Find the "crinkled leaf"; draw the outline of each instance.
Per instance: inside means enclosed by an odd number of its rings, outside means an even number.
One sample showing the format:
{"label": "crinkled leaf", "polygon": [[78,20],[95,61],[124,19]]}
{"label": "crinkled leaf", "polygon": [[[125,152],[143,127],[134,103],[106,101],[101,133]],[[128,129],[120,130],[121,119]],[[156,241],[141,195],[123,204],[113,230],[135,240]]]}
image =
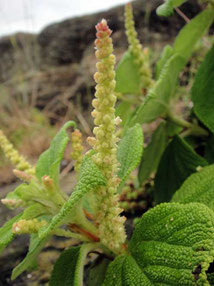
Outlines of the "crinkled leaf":
{"label": "crinkled leaf", "polygon": [[155,69],[156,75],[156,79],[158,79],[160,75],[162,70],[163,70],[163,68],[168,60],[173,54],[173,49],[170,45],[166,45],[164,48],[163,53],[162,51],[161,57],[157,63],[156,66],[156,71]]}
{"label": "crinkled leaf", "polygon": [[168,110],[169,106],[168,106],[170,98],[173,96],[176,88],[178,75],[184,65],[184,60],[181,55],[175,54],[167,61],[163,68],[160,76],[158,80],[153,87],[149,92],[144,103],[142,103],[136,112],[131,121],[131,125],[138,123],[145,123],[150,122],[154,120],[162,114]]}
{"label": "crinkled leaf", "polygon": [[[197,73],[195,77],[194,83],[191,91],[192,95],[192,99],[194,104],[194,111],[198,118],[214,133],[214,115],[213,111],[214,103],[214,60],[213,62],[214,54],[214,44],[213,46],[206,56],[205,59],[199,68]],[[214,15],[214,10],[213,13]]]}
{"label": "crinkled leaf", "polygon": [[51,222],[48,227],[45,227],[45,229],[41,230],[40,234],[42,238],[43,237],[47,235],[54,229],[60,225],[62,225],[66,219],[72,220],[72,214],[74,215],[75,211],[76,213],[78,209],[78,204],[84,196],[86,194],[94,189],[99,186],[104,185],[106,184],[106,180],[99,170],[97,166],[95,165],[90,157],[86,155],[83,160],[80,171],[79,178],[78,182],[75,188],[67,202],[65,203],[57,215],[54,216]]}
{"label": "crinkled leaf", "polygon": [[78,286],[83,285],[83,273],[85,260],[87,255],[90,250],[94,249],[94,244],[87,244],[85,245],[80,246],[76,247],[73,247],[63,252],[62,253],[54,266],[54,268],[49,282],[50,286],[67,286],[65,285],[74,286]]}
{"label": "crinkled leaf", "polygon": [[137,264],[135,260],[132,256],[128,255],[120,255],[122,256],[117,256],[113,262],[109,265],[104,282],[102,285],[103,286],[152,286],[154,285],[147,277],[142,271]]}
{"label": "crinkled leaf", "polygon": [[206,160],[197,154],[184,140],[177,136],[176,135],[168,145],[161,159],[157,172],[155,179],[155,199],[157,203],[163,202],[170,201],[175,191],[179,189],[179,188],[188,176],[197,171],[197,166],[203,166],[207,165]]}
{"label": "crinkled leaf", "polygon": [[136,125],[129,129],[128,130],[125,135],[120,142],[118,148],[117,154],[117,158],[120,164],[120,169],[118,175],[121,180],[120,185],[122,185],[125,180],[131,172],[132,171],[137,167],[140,161],[142,155],[143,149],[143,134],[141,126],[137,123]]}
{"label": "crinkled leaf", "polygon": [[116,86],[115,91],[118,92],[125,94],[137,94],[141,93],[140,84],[140,77],[139,70],[138,66],[134,62],[134,58],[131,53],[128,50],[123,56],[117,67],[116,72]]}
{"label": "crinkled leaf", "polygon": [[203,204],[193,203],[184,205],[177,203],[165,203],[159,205],[145,213],[137,224],[130,242],[129,249],[130,255],[118,256],[109,266],[103,286],[154,286],[158,285],[162,286],[180,286],[199,285],[201,286],[208,285],[206,273],[214,258],[214,212]]}
{"label": "crinkled leaf", "polygon": [[75,123],[73,121],[69,121],[63,126],[57,134],[52,141],[50,146],[49,149],[44,152],[40,157],[37,163],[36,168],[36,175],[39,180],[41,180],[44,175],[49,175],[54,181],[56,185],[57,186],[58,186],[59,176],[59,169],[61,160],[62,160],[65,148],[69,140],[69,138],[67,134],[66,129],[72,126],[75,127]]}
{"label": "crinkled leaf", "polygon": [[145,149],[142,158],[138,175],[138,178],[141,185],[149,176],[150,176],[152,172],[156,171],[157,168],[161,157],[164,150],[167,144],[167,136],[166,125],[163,121],[155,131],[152,136],[151,141],[147,147]]}
{"label": "crinkled leaf", "polygon": [[25,271],[30,267],[32,266],[32,263],[34,263],[36,258],[41,251],[48,239],[48,237],[41,239],[37,237],[38,238],[33,240],[33,245],[32,243],[31,248],[28,253],[24,260],[14,268],[12,274],[11,278],[12,280],[16,279],[19,275]]}
{"label": "crinkled leaf", "polygon": [[173,48],[175,54],[179,54],[187,61],[190,57],[195,48],[195,46],[198,41],[205,33],[214,20],[214,14],[213,9],[206,9],[200,13],[188,23],[185,25],[176,38]]}
{"label": "crinkled leaf", "polygon": [[173,14],[173,8],[178,7],[182,4],[188,0],[164,0],[164,4],[163,4],[157,8],[156,13],[157,11],[157,15],[167,17]]}
{"label": "crinkled leaf", "polygon": [[197,202],[202,203],[206,205],[212,209],[214,212],[214,165],[210,165],[203,168],[198,172],[193,174],[185,180],[185,181],[180,188],[174,195],[172,199],[173,202],[188,203],[193,202]]}

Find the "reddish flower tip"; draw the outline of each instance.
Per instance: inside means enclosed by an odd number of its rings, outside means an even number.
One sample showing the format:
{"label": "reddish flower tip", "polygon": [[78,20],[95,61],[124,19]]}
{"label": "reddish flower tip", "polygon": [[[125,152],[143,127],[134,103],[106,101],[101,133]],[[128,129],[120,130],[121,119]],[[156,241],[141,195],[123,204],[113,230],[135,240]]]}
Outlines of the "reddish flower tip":
{"label": "reddish flower tip", "polygon": [[97,34],[98,38],[99,37],[101,36],[103,32],[105,32],[109,35],[111,35],[112,31],[110,30],[106,20],[104,19],[102,19],[95,27],[98,33]]}

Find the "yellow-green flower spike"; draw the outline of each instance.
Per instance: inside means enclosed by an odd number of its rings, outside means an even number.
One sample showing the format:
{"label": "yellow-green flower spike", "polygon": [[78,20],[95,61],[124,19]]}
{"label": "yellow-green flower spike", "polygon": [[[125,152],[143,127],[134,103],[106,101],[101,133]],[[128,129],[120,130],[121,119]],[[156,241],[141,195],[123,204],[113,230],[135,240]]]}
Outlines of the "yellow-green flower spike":
{"label": "yellow-green flower spike", "polygon": [[143,49],[138,39],[136,30],[135,29],[133,15],[132,5],[129,3],[125,5],[125,23],[126,33],[129,45],[129,49],[135,59],[135,63],[139,66],[139,70],[141,79],[142,87],[144,89],[150,89],[153,83],[152,76],[151,68],[150,70],[149,63],[148,50],[147,48]]}
{"label": "yellow-green flower spike", "polygon": [[77,129],[75,129],[73,133],[72,131],[72,136],[71,140],[72,148],[71,158],[75,161],[74,167],[76,172],[78,172],[79,174],[81,164],[83,157],[83,151],[82,140],[82,136],[81,132]]}
{"label": "yellow-green flower spike", "polygon": [[23,171],[27,174],[32,175],[35,173],[35,168],[34,168],[26,161],[24,157],[19,154],[19,153],[9,141],[2,131],[1,129],[0,131],[0,146],[3,151],[5,155],[11,162],[16,168],[18,170]]}
{"label": "yellow-green flower spike", "polygon": [[102,243],[115,252],[121,252],[126,238],[124,227],[125,218],[120,216],[122,209],[119,208],[118,197],[116,194],[119,180],[116,174],[118,170],[118,164],[116,156],[117,146],[118,139],[115,134],[116,125],[120,122],[120,118],[115,118],[115,107],[116,97],[114,93],[115,85],[115,74],[114,70],[115,60],[115,56],[112,54],[113,50],[112,39],[110,38],[111,32],[107,24],[106,20],[102,20],[96,27],[97,33],[97,38],[95,42],[96,49],[96,58],[98,59],[97,68],[98,71],[95,73],[94,78],[97,84],[96,89],[95,98],[92,103],[94,110],[92,114],[96,126],[93,131],[95,138],[88,138],[95,151],[93,158],[94,162],[100,167],[100,169],[107,180],[107,186],[98,190],[98,199],[99,211],[97,217],[97,223],[99,226],[99,236]]}
{"label": "yellow-green flower spike", "polygon": [[47,223],[45,220],[39,221],[37,219],[27,220],[23,219],[13,224],[12,231],[15,234],[22,234],[33,233],[37,233],[40,229],[40,228],[44,227]]}

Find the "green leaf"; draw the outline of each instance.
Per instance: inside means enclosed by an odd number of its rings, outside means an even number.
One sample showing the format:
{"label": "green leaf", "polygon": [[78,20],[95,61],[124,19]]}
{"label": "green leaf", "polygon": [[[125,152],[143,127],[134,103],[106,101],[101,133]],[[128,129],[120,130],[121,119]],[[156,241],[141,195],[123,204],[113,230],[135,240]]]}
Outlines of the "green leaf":
{"label": "green leaf", "polygon": [[102,257],[98,257],[92,265],[89,270],[89,275],[87,281],[87,286],[103,285],[102,284],[105,278],[105,274],[108,266],[110,262],[111,261],[107,259]]}
{"label": "green leaf", "polygon": [[126,255],[120,255],[122,256],[117,256],[113,262],[109,265],[104,282],[102,286],[148,286],[156,285],[152,283],[151,283],[149,279],[147,277],[141,270],[132,256]]}
{"label": "green leaf", "polygon": [[180,71],[184,65],[184,60],[179,54],[175,54],[167,61],[163,68],[160,76],[158,80],[150,91],[144,103],[141,104],[136,113],[133,117],[131,121],[131,125],[134,125],[136,122],[141,124],[150,122],[154,120],[169,109],[169,104],[170,98],[174,95],[176,87],[177,81],[178,76]]}
{"label": "green leaf", "polygon": [[207,165],[206,160],[199,156],[184,140],[177,136],[176,135],[168,145],[161,159],[155,179],[155,199],[157,203],[168,201],[171,199],[175,191],[179,189],[179,188],[188,176],[197,171],[197,166],[203,166]]}
{"label": "green leaf", "polygon": [[109,265],[103,286],[154,286],[158,285],[162,286],[173,286],[208,285],[206,273],[214,258],[214,213],[204,205],[195,203],[184,205],[177,203],[165,203],[159,205],[145,213],[137,224],[129,245],[129,251],[130,255],[125,255],[119,256]]}
{"label": "green leaf", "polygon": [[95,244],[87,244],[85,245],[80,246],[76,247],[73,247],[63,252],[62,253],[54,266],[54,268],[49,282],[50,286],[78,286],[83,285],[83,277],[84,265],[88,252],[95,248]]}
{"label": "green leaf", "polygon": [[75,127],[75,123],[73,121],[69,121],[63,126],[57,134],[52,141],[50,146],[48,150],[45,151],[40,157],[37,163],[36,168],[36,174],[37,178],[41,181],[42,177],[46,175],[50,176],[54,181],[55,185],[58,186],[59,180],[59,169],[61,160],[62,160],[65,148],[69,140],[69,138],[66,132],[66,129],[70,127]]}
{"label": "green leaf", "polygon": [[194,111],[198,118],[214,133],[214,116],[213,112],[214,100],[214,60],[213,62],[214,54],[214,44],[213,46],[206,56],[204,61],[203,62],[200,66],[195,77],[194,83],[191,91],[192,95],[192,99],[194,104]]}
{"label": "green leaf", "polygon": [[86,155],[83,160],[80,171],[79,178],[78,182],[75,188],[67,202],[63,206],[59,212],[53,217],[51,222],[48,227],[46,227],[40,231],[40,236],[43,237],[47,236],[53,230],[64,223],[68,218],[70,223],[72,219],[80,210],[80,203],[82,199],[85,195],[99,186],[103,186],[106,184],[106,180],[99,170],[97,166],[93,162],[90,156]]}
{"label": "green leaf", "polygon": [[12,227],[14,223],[20,220],[23,214],[21,213],[19,214],[8,221],[0,228],[0,253],[2,252],[13,239],[15,235],[12,232]]}
{"label": "green leaf", "polygon": [[21,219],[32,219],[44,214],[44,209],[41,205],[37,204],[34,204],[26,208],[24,212],[19,214],[11,219],[3,225],[0,229],[0,254],[14,238],[15,236],[12,232],[12,228],[13,224],[17,222]]}
{"label": "green leaf", "polygon": [[214,20],[214,13],[213,9],[206,9],[200,13],[189,22],[184,27],[180,32],[176,38],[173,48],[175,54],[180,54],[187,62],[194,50],[195,46],[198,41],[205,33]]}
{"label": "green leaf", "polygon": [[194,202],[202,203],[206,205],[214,211],[214,165],[210,165],[203,168],[198,172],[193,174],[185,180],[185,181],[180,188],[174,195],[172,199],[173,202],[187,203]]}
{"label": "green leaf", "polygon": [[120,102],[116,109],[116,111],[115,116],[117,117],[118,115],[121,119],[122,120],[121,125],[124,126],[125,126],[127,122],[128,122],[132,112],[133,112],[131,108],[132,104],[132,103],[127,101],[124,101]]}
{"label": "green leaf", "polygon": [[156,171],[157,168],[161,157],[164,150],[167,144],[167,140],[166,125],[163,121],[153,134],[151,140],[149,144],[145,149],[142,158],[138,175],[139,183],[142,184],[144,183],[146,179],[150,176],[152,172]]}
{"label": "green leaf", "polygon": [[166,63],[173,54],[173,49],[170,45],[166,45],[164,48],[163,53],[162,51],[161,57],[158,62],[157,62],[155,71],[156,73],[156,79],[158,79]]}
{"label": "green leaf", "polygon": [[37,237],[37,239],[34,239],[32,245],[31,243],[31,248],[28,253],[24,260],[14,268],[12,274],[11,278],[12,280],[16,279],[19,275],[28,269],[28,268],[32,266],[32,263],[34,263],[36,258],[41,251],[47,241],[49,237],[47,237],[43,239],[41,239]]}
{"label": "green leaf", "polygon": [[134,63],[134,58],[131,53],[128,50],[123,56],[118,65],[116,71],[116,86],[115,91],[118,92],[125,94],[139,94],[141,93],[140,84],[140,77],[139,70],[138,66]]}
{"label": "green leaf", "polygon": [[122,185],[130,173],[137,167],[140,162],[143,150],[143,134],[141,126],[137,123],[136,125],[129,129],[128,130],[125,135],[120,142],[118,148],[117,154],[117,158],[120,164],[120,169],[118,175],[118,176],[121,180],[120,185],[121,187]]}
{"label": "green leaf", "polygon": [[185,2],[187,1],[185,0],[164,0],[164,4],[162,4],[162,5],[158,7],[156,11],[157,15],[167,17],[173,14],[173,8],[178,7]]}

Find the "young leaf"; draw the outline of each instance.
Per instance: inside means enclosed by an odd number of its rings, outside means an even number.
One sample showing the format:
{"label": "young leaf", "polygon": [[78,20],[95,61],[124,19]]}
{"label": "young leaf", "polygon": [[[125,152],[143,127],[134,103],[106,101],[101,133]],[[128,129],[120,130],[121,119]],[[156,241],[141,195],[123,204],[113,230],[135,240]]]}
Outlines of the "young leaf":
{"label": "young leaf", "polygon": [[169,144],[166,149],[161,159],[155,179],[155,199],[157,203],[169,201],[172,197],[174,193],[182,184],[188,176],[197,171],[197,166],[203,166],[207,165],[206,160],[199,156],[184,140],[177,136],[176,135]]}
{"label": "young leaf", "polygon": [[40,157],[37,163],[36,168],[36,175],[39,180],[41,180],[44,175],[48,175],[49,176],[53,179],[56,186],[58,186],[59,176],[59,169],[61,160],[62,160],[65,148],[69,140],[69,138],[66,132],[66,129],[72,126],[75,127],[75,123],[73,121],[69,121],[63,126],[57,134],[52,141],[50,146],[49,149],[44,152]]}
{"label": "young leaf", "polygon": [[138,174],[139,183],[141,184],[150,176],[152,172],[156,171],[157,168],[161,157],[164,150],[166,146],[167,142],[166,123],[162,122],[152,135],[151,141],[144,151],[141,162],[140,167]]}
{"label": "young leaf", "polygon": [[214,60],[213,62],[214,54],[214,44],[213,46],[206,56],[205,59],[199,68],[197,73],[195,77],[194,83],[191,91],[192,95],[192,99],[194,104],[194,111],[198,118],[214,133],[214,116],[213,112],[214,100]]}
{"label": "young leaf", "polygon": [[141,126],[137,123],[136,125],[129,129],[128,130],[123,138],[120,142],[118,148],[117,157],[120,164],[120,169],[118,175],[121,180],[120,185],[121,186],[124,182],[128,176],[138,165],[140,161],[142,155],[143,149],[143,134]]}
{"label": "young leaf", "polygon": [[11,278],[12,280],[16,279],[19,275],[25,271],[30,267],[31,267],[32,263],[34,263],[36,258],[44,246],[48,239],[48,237],[41,239],[40,238],[34,239],[33,244],[32,246],[31,244],[31,248],[28,253],[24,260],[14,268],[12,274]]}
{"label": "young leaf", "polygon": [[169,106],[168,106],[170,98],[173,96],[176,88],[177,80],[180,71],[184,65],[184,60],[181,55],[175,54],[167,61],[163,68],[160,76],[158,80],[150,91],[144,103],[141,104],[136,113],[133,117],[131,121],[131,125],[134,125],[136,123],[147,123],[152,121],[168,110]]}
{"label": "young leaf", "polygon": [[181,187],[174,195],[172,199],[172,202],[188,203],[193,202],[197,202],[202,203],[206,205],[214,211],[214,165],[210,165],[203,168],[198,172],[193,174],[185,180],[185,181]]}
{"label": "young leaf", "polygon": [[55,265],[50,280],[49,285],[52,286],[66,285],[73,286],[78,286],[83,285],[83,275],[84,265],[88,252],[95,248],[96,248],[95,244],[86,244],[82,246],[73,247],[69,249],[64,251],[60,256]]}
{"label": "young leaf", "polygon": [[84,196],[86,194],[97,187],[102,186],[106,184],[106,180],[99,170],[97,166],[93,162],[90,156],[86,155],[83,160],[80,171],[79,178],[78,182],[75,188],[67,202],[63,206],[59,212],[59,213],[54,216],[49,226],[41,230],[40,234],[41,238],[46,236],[53,230],[57,227],[63,224],[66,219],[72,220],[73,215],[75,219],[75,215],[78,211],[78,204]]}
{"label": "young leaf", "polygon": [[127,286],[144,286],[167,285],[179,286],[198,285],[208,285],[206,273],[214,258],[214,228],[212,227],[214,222],[214,213],[204,205],[195,203],[184,205],[176,203],[165,203],[159,205],[145,213],[137,224],[130,242],[129,249],[129,255],[118,256],[108,267],[106,278],[102,286]]}
{"label": "young leaf", "polygon": [[44,209],[41,205],[37,204],[34,204],[26,208],[24,212],[19,214],[11,219],[3,225],[0,229],[0,254],[8,244],[13,240],[15,236],[12,231],[12,227],[14,223],[19,221],[21,219],[30,219],[35,218],[43,214],[44,214]]}
{"label": "young leaf", "polygon": [[116,86],[115,91],[118,92],[125,94],[139,94],[141,93],[140,84],[140,78],[139,69],[135,62],[134,64],[134,59],[132,55],[129,51],[127,51],[122,58],[117,67],[116,72]]}
{"label": "young leaf", "polygon": [[21,214],[23,213],[19,214],[8,221],[0,228],[0,253],[2,252],[13,239],[14,238],[14,234],[12,232],[12,227],[14,223],[21,219],[21,218],[23,214]]}
{"label": "young leaf", "polygon": [[162,5],[158,7],[156,11],[157,15],[167,17],[173,14],[173,8],[178,7],[182,4],[188,0],[164,0],[164,4],[162,4]]}
{"label": "young leaf", "polygon": [[162,71],[164,66],[169,59],[173,54],[173,49],[170,45],[166,45],[164,48],[163,53],[162,51],[161,57],[157,63],[156,66],[155,70],[156,78],[157,79],[158,79]]}
{"label": "young leaf", "polygon": [[188,23],[185,25],[176,38],[173,48],[175,55],[176,53],[182,56],[185,60],[187,62],[191,55],[194,50],[195,46],[198,41],[205,33],[214,20],[214,14],[213,9],[206,9],[200,13]]}

